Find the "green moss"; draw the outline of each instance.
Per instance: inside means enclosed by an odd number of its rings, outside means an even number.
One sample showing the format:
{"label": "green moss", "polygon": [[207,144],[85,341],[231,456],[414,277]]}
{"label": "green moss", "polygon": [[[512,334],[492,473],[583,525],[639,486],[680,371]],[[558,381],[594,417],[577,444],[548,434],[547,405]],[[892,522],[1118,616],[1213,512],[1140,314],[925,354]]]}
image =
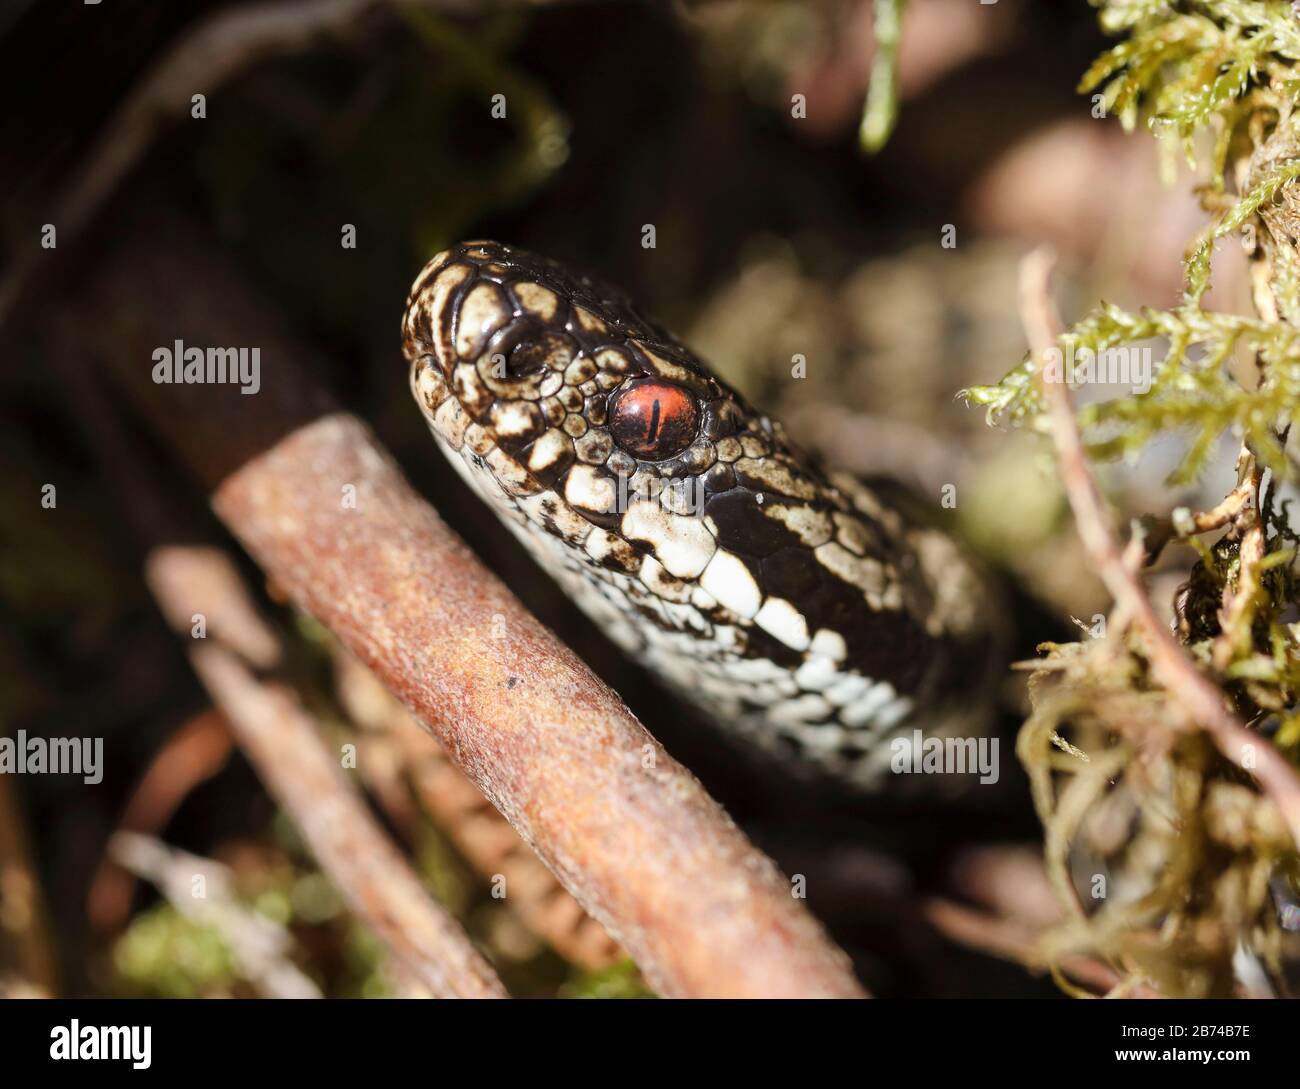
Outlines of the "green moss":
{"label": "green moss", "polygon": [[[1093,459],[1134,459],[1162,436],[1181,435],[1186,445],[1168,483],[1182,485],[1202,472],[1226,435],[1239,438],[1238,484],[1250,500],[1218,523],[1219,539],[1199,541],[1189,513],[1176,511],[1169,527],[1150,519],[1142,529],[1152,556],[1170,539],[1181,536],[1198,554],[1174,608],[1179,637],[1196,665],[1220,685],[1237,715],[1294,761],[1300,753],[1300,626],[1292,622],[1300,596],[1295,537],[1276,491],[1297,476],[1285,444],[1300,403],[1300,192],[1300,131],[1290,117],[1300,91],[1300,25],[1289,3],[1240,0],[1095,0],[1104,29],[1125,35],[1085,73],[1079,90],[1097,93],[1129,131],[1143,118],[1155,133],[1178,141],[1201,176],[1200,192],[1210,221],[1187,248],[1185,293],[1173,308],[1128,310],[1103,302],[1058,338],[1062,359],[1122,361],[1133,350],[1151,351],[1153,364],[1143,391],[1081,406],[1076,417]],[[1171,996],[1235,994],[1234,956],[1241,946],[1252,950],[1281,987],[1283,961],[1300,953],[1280,928],[1271,886],[1294,882],[1297,851],[1274,804],[1188,720],[1180,704],[1152,677],[1146,642],[1119,613],[1101,638],[1043,647],[1030,681],[1031,714],[1017,743],[1044,827],[1046,864],[1068,918],[1046,941],[1053,965],[1078,952],[1107,961],[1124,988],[1147,984]],[[1027,356],[998,383],[964,390],[968,402],[986,408],[990,422],[1043,433],[1051,429],[1036,362]],[[1222,313],[1204,308],[1217,241],[1244,231],[1258,315]],[[1063,988],[1081,994],[1058,972]]]}
{"label": "green moss", "polygon": [[602,970],[576,976],[560,988],[558,996],[562,998],[586,998],[619,999],[652,998],[656,997],[645,984],[632,961],[626,960]]}
{"label": "green moss", "polygon": [[112,948],[112,962],[123,992],[142,997],[183,998],[229,994],[236,981],[237,973],[231,953],[217,930],[186,918],[169,905],[163,904],[137,915]]}

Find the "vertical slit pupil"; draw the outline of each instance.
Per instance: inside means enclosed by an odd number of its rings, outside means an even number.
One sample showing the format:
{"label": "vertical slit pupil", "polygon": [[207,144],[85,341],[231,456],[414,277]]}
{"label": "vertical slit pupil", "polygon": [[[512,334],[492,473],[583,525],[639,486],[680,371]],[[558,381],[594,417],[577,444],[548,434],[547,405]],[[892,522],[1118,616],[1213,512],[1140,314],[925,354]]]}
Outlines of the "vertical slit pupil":
{"label": "vertical slit pupil", "polygon": [[661,460],[677,455],[695,439],[699,417],[699,410],[692,395],[680,387],[664,382],[646,381],[632,385],[615,399],[610,416],[610,425],[613,438],[625,451],[642,458]]}

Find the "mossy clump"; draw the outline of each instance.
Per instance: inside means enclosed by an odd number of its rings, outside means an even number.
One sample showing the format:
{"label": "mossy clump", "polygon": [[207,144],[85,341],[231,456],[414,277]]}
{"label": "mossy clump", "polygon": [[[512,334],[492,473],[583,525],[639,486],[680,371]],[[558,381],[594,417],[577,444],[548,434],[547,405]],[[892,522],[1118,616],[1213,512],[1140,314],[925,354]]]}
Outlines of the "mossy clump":
{"label": "mossy clump", "polygon": [[[1093,459],[1135,458],[1159,437],[1178,436],[1185,444],[1169,484],[1185,484],[1202,474],[1226,435],[1240,440],[1236,481],[1221,503],[1199,514],[1183,509],[1133,525],[1137,556],[1151,563],[1171,541],[1192,546],[1195,559],[1170,608],[1178,637],[1197,668],[1219,685],[1236,716],[1295,765],[1300,761],[1300,627],[1295,535],[1279,492],[1295,483],[1296,463],[1287,445],[1300,402],[1300,30],[1291,3],[1242,0],[1096,0],[1103,28],[1125,36],[1087,72],[1080,87],[1131,130],[1140,120],[1196,169],[1208,225],[1187,247],[1184,295],[1173,308],[1130,310],[1103,303],[1058,338],[1059,358],[1106,370],[1157,348],[1143,390],[1078,408],[1078,425]],[[1255,784],[1251,752],[1231,763],[1152,673],[1148,643],[1121,608],[1080,643],[1046,645],[1031,668],[1031,713],[1018,742],[1046,833],[1046,861],[1068,920],[1047,939],[1053,964],[1075,953],[1102,959],[1114,970],[1120,992],[1144,987],[1180,996],[1289,993],[1299,952],[1286,920],[1297,916],[1297,847],[1275,803]],[[1051,428],[1037,360],[1027,357],[998,384],[965,390],[968,401],[986,407],[991,421],[1047,433]],[[1251,316],[1205,308],[1217,241],[1240,233],[1250,261]]]}

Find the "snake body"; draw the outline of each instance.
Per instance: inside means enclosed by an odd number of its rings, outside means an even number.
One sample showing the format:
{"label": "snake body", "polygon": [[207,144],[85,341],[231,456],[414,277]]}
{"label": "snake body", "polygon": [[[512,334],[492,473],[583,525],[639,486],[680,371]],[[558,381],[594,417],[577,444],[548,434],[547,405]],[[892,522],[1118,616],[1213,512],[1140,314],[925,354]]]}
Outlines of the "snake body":
{"label": "snake body", "polygon": [[466,242],[440,253],[419,273],[408,299],[402,331],[413,395],[444,454],[537,560],[615,643],[718,721],[793,766],[872,790],[887,779],[896,738],[975,730],[988,685],[995,619],[981,577],[945,534],[909,521],[873,488],[845,474],[826,473],[789,441],[781,424],[757,411],[676,339],[617,291],[546,258],[494,242]]}

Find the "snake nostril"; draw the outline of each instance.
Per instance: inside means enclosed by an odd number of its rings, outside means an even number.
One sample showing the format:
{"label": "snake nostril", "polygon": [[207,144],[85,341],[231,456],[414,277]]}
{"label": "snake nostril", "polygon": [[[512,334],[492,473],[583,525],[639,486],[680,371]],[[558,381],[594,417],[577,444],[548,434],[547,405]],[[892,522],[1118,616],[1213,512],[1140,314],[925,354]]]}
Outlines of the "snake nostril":
{"label": "snake nostril", "polygon": [[504,357],[504,377],[514,379],[533,377],[547,370],[549,353],[546,346],[533,340],[515,345]]}
{"label": "snake nostril", "polygon": [[547,372],[564,372],[576,354],[576,347],[570,338],[554,331],[538,329],[534,322],[523,320],[504,330],[494,341],[480,367],[486,362],[491,374],[483,375],[490,380],[513,382],[537,380]]}

